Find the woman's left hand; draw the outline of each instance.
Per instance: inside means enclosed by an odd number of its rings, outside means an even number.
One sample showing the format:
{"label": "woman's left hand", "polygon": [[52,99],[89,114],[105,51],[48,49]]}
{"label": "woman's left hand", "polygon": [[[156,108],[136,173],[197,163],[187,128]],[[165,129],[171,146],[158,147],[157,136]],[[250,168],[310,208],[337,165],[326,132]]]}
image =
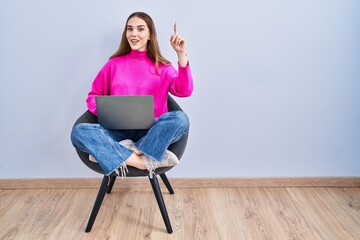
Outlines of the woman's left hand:
{"label": "woman's left hand", "polygon": [[186,66],[188,61],[186,55],[186,40],[182,37],[178,35],[177,26],[175,22],[174,27],[174,33],[175,34],[171,35],[170,42],[173,48],[177,53],[179,60],[180,65],[185,66]]}
{"label": "woman's left hand", "polygon": [[174,34],[171,36],[170,41],[173,48],[177,53],[185,53],[186,51],[186,40],[180,36],[178,35],[177,26],[175,22],[174,27]]}

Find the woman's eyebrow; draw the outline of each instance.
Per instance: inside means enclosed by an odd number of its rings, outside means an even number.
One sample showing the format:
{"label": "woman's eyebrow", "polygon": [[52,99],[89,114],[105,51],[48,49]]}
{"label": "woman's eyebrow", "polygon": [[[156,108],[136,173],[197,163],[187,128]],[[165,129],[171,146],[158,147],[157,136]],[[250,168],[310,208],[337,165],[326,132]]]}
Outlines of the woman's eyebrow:
{"label": "woman's eyebrow", "polygon": [[[139,26],[135,26],[138,27],[145,27],[145,25],[137,25]],[[134,27],[131,25],[127,25],[127,27]]]}

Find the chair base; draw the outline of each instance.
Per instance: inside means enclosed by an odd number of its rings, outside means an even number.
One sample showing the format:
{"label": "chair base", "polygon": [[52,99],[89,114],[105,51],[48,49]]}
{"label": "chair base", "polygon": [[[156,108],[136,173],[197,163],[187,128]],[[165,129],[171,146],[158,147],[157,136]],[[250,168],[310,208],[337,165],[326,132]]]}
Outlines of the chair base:
{"label": "chair base", "polygon": [[168,214],[166,208],[163,198],[158,181],[157,177],[155,176],[151,178],[149,177],[150,182],[154,193],[160,210],[166,227],[168,233],[170,234],[173,232]]}
{"label": "chair base", "polygon": [[100,208],[108,187],[109,181],[109,177],[104,175],[99,191],[89,219],[85,232],[90,232],[97,215]]}
{"label": "chair base", "polygon": [[[90,232],[94,223],[106,193],[110,194],[116,180],[116,176],[104,176],[102,182],[99,189],[97,197],[90,216],[85,232]],[[161,213],[168,233],[170,234],[173,232],[169,217],[166,208],[164,201],[159,184],[157,177],[157,174],[153,178],[149,178],[151,185]],[[167,177],[165,173],[161,173],[163,174],[159,174],[170,194],[174,194],[174,192]]]}

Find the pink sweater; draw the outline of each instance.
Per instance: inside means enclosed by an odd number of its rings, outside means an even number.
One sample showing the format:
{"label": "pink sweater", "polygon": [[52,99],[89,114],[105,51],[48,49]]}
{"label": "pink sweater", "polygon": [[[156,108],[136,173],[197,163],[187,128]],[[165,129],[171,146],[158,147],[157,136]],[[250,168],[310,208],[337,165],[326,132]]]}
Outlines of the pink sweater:
{"label": "pink sweater", "polygon": [[150,95],[154,96],[154,114],[156,119],[168,111],[167,106],[167,98],[168,92],[179,97],[186,97],[190,96],[193,90],[193,82],[190,69],[189,64],[185,67],[178,66],[178,71],[171,65],[159,65],[157,74],[154,63],[147,56],[147,52],[131,51],[129,54],[111,59],[105,64],[98,74],[93,82],[91,90],[86,101],[88,108],[93,114],[97,115],[95,99],[96,95]]}

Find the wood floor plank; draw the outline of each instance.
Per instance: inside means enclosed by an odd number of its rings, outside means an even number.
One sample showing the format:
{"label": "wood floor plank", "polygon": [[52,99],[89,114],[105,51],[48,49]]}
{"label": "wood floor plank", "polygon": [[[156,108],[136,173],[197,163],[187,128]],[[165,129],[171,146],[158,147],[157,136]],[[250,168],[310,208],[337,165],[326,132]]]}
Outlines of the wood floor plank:
{"label": "wood floor plank", "polygon": [[330,211],[332,211],[338,221],[342,222],[342,227],[355,239],[360,238],[360,189],[331,189],[322,188],[316,189],[315,193],[318,195],[319,199],[321,199]]}
{"label": "wood floor plank", "polygon": [[355,221],[360,222],[360,188],[331,188],[326,190],[332,194],[332,198],[334,198],[342,204]]}
{"label": "wood floor plank", "polygon": [[151,191],[138,189],[132,190],[128,189],[124,190],[115,190],[109,195],[105,196],[104,204],[101,208],[101,212],[99,214],[99,219],[103,219],[103,222],[95,223],[92,231],[97,232],[96,239],[108,239],[112,236],[116,236],[121,239],[126,239],[129,235],[134,239],[145,239],[151,232],[152,228],[157,229],[158,225],[153,226],[153,216],[155,211],[156,203]]}
{"label": "wood floor plank", "polygon": [[281,239],[285,239],[285,235],[280,226],[277,222],[267,202],[268,201],[265,197],[264,189],[260,188],[241,188],[238,189],[241,202],[240,203],[243,207],[243,214],[245,218],[253,239],[275,239],[273,240]]}
{"label": "wood floor plank", "polygon": [[293,200],[290,195],[287,191],[281,188],[265,188],[264,190],[267,196],[269,207],[271,208],[276,220],[280,225],[282,230],[285,233],[286,239],[298,240],[317,239],[317,235],[312,232],[303,214],[294,204]]}
{"label": "wood floor plank", "polygon": [[[75,189],[72,191],[66,193],[63,199],[63,204],[58,206],[58,210],[54,212],[54,216],[60,220],[52,222],[53,226],[47,230],[51,232],[50,239],[62,239],[64,229],[69,229],[67,233],[70,239],[75,239],[81,229],[81,235],[84,234],[84,230],[86,225],[89,212],[88,209],[91,209],[96,192],[95,191],[91,192],[81,191]],[[65,214],[61,215],[62,212],[65,212]]]}
{"label": "wood floor plank", "polygon": [[219,236],[217,232],[216,227],[217,227],[213,211],[210,206],[211,206],[210,197],[207,189],[187,189],[183,191],[184,197],[184,216],[185,226],[184,224],[185,232],[185,236],[191,236],[195,239],[200,240],[204,240],[219,239]]}
{"label": "wood floor plank", "polygon": [[[51,234],[53,233],[54,229],[58,226],[58,219],[65,214],[67,209],[62,207],[62,201],[67,202],[71,201],[70,195],[66,190],[55,191],[46,189],[44,190],[40,190],[36,195],[35,200],[38,204],[29,209],[30,217],[26,226],[23,230],[23,232],[34,237],[36,236],[40,239],[48,239]],[[57,221],[54,221],[55,218]]]}
{"label": "wood floor plank", "polygon": [[37,198],[42,196],[41,193],[45,190],[33,190],[27,191],[23,190],[16,193],[18,193],[12,200],[12,204],[1,210],[0,232],[2,236],[0,239],[11,239],[20,234],[27,234],[27,229],[28,223],[32,215],[36,214],[35,210],[38,208],[41,203],[41,198]]}
{"label": "wood floor plank", "polygon": [[211,205],[210,206],[213,211],[214,218],[216,222],[216,227],[219,238],[218,239],[228,240],[237,239],[245,239],[249,240],[253,239],[247,225],[245,217],[242,213],[243,207],[239,200],[239,194],[237,189],[231,188],[225,188],[221,189],[208,189],[211,201]]}
{"label": "wood floor plank", "polygon": [[105,198],[91,232],[85,234],[85,228],[97,194],[97,189],[30,189],[0,190],[0,239],[6,240],[15,239],[40,240],[74,239],[141,240],[200,240],[235,240],[239,239],[254,240],[270,239],[279,240],[306,240],[359,239],[360,233],[360,188],[204,188],[175,188],[175,195],[170,195],[164,187],[162,191],[173,229],[173,234],[168,234],[151,188],[148,184],[142,188],[114,188],[111,194],[106,194]]}
{"label": "wood floor plank", "polygon": [[310,227],[312,232],[316,233],[317,237],[316,239],[326,239],[330,240],[345,239],[352,240],[350,239],[355,239],[352,233],[348,232],[346,228],[343,223],[338,220],[336,214],[330,209],[328,207],[316,193],[320,189],[316,188],[300,188],[295,190],[293,189],[289,190],[293,198],[293,201],[297,203],[296,206],[303,212],[304,216]]}

